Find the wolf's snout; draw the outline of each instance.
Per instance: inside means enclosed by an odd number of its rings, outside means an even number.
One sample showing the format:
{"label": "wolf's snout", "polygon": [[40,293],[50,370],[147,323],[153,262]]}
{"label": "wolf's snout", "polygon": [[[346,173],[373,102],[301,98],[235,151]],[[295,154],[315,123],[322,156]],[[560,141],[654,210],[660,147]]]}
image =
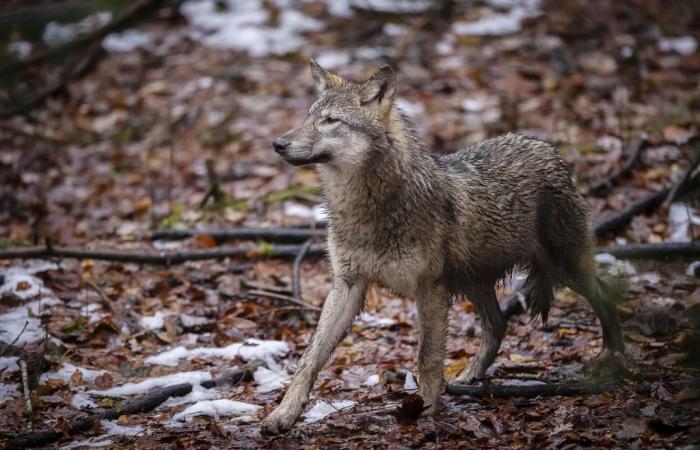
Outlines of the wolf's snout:
{"label": "wolf's snout", "polygon": [[285,153],[285,151],[289,145],[289,142],[286,141],[280,138],[278,138],[273,142],[273,146],[274,150],[276,153],[281,155]]}

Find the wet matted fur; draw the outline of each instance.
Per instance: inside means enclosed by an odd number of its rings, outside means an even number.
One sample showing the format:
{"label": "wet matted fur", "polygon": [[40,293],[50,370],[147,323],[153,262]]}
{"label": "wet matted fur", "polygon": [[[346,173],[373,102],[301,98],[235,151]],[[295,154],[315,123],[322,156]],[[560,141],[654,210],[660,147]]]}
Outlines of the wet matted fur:
{"label": "wet matted fur", "polygon": [[364,305],[366,287],[372,281],[416,301],[420,328],[419,370],[419,393],[429,406],[425,414],[436,412],[442,388],[448,310],[451,297],[465,297],[474,303],[484,324],[479,350],[457,381],[467,382],[482,377],[496,356],[507,325],[495,295],[495,284],[517,266],[529,272],[524,290],[530,313],[546,319],[556,286],[566,285],[587,298],[602,323],[604,351],[622,355],[624,347],[612,297],[618,294],[596,277],[593,256],[594,239],[587,206],[575,188],[562,158],[551,144],[532,137],[515,134],[489,139],[451,154],[436,156],[423,150],[408,120],[394,104],[395,76],[390,66],[381,67],[368,81],[352,83],[310,61],[318,95],[304,122],[274,142],[275,151],[291,165],[315,164],[329,212],[328,245],[333,271],[333,288],[326,301],[317,328],[280,405],[262,423],[262,432],[272,434],[287,431],[301,414],[317,374]]}

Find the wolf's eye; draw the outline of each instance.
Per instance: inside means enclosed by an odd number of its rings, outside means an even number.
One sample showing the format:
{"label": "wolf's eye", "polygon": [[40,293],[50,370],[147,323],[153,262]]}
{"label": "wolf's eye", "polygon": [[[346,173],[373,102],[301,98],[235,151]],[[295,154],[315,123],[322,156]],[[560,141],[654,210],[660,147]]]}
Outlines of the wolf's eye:
{"label": "wolf's eye", "polygon": [[338,119],[328,116],[329,117],[325,117],[322,121],[322,123],[329,124],[333,124],[339,122],[339,119]]}

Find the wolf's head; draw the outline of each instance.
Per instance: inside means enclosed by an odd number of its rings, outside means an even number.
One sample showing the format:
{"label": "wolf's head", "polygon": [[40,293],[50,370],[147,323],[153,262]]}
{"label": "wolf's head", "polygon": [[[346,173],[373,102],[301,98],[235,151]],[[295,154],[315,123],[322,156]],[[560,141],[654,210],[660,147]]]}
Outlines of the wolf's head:
{"label": "wolf's head", "polygon": [[340,167],[359,165],[364,161],[372,148],[387,143],[387,129],[390,125],[396,84],[393,70],[388,66],[381,67],[367,80],[359,83],[345,80],[336,73],[324,69],[312,58],[310,65],[318,96],[317,100],[310,107],[308,117],[299,125],[274,141],[273,148],[287,162],[294,165],[301,165],[317,163],[326,163]]}

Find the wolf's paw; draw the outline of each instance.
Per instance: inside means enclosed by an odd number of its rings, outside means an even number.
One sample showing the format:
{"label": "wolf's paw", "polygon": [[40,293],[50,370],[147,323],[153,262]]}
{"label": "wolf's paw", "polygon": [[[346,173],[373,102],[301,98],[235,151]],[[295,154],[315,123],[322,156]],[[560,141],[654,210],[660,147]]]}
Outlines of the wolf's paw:
{"label": "wolf's paw", "polygon": [[628,374],[627,361],[624,353],[605,348],[601,351],[599,355],[592,360],[588,369],[590,376],[594,378],[605,379],[619,379]]}
{"label": "wolf's paw", "polygon": [[260,430],[261,434],[269,436],[285,433],[291,429],[300,414],[299,414],[279,408],[277,408],[262,421]]}

